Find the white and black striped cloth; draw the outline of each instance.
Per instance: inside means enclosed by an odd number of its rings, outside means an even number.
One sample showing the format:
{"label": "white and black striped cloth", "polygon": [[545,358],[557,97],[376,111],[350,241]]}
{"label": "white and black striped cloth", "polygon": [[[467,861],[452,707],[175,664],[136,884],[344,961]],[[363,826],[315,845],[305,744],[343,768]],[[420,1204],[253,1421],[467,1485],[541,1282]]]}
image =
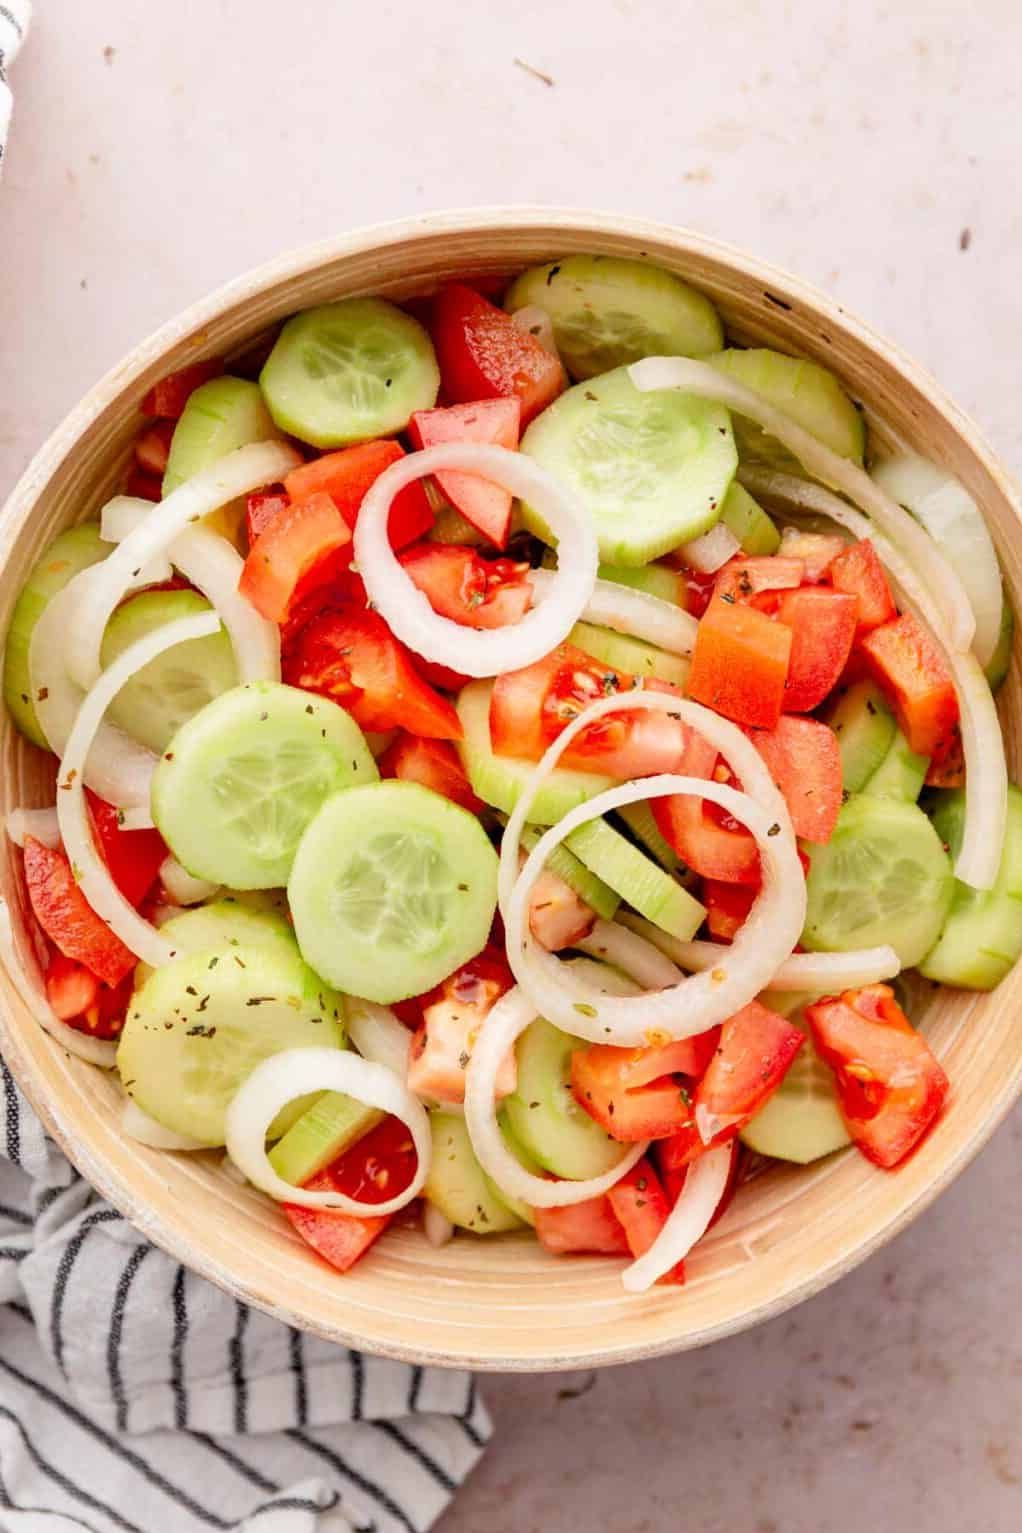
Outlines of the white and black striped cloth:
{"label": "white and black striped cloth", "polygon": [[[0,1060],[0,1533],[356,1533],[419,1533],[434,1521],[476,1462],[489,1435],[490,1425],[471,1376],[370,1359],[292,1330],[219,1292],[146,1242],[114,1209],[101,1202],[49,1139]],[[0,0],[0,164],[10,115],[6,70],[29,25],[28,0]]]}

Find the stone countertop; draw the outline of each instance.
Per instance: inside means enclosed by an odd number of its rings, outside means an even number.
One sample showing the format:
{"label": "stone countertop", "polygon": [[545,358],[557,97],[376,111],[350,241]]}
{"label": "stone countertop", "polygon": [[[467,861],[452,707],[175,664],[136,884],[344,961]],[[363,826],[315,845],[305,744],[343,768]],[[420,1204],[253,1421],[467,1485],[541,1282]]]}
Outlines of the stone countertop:
{"label": "stone countertop", "polygon": [[[1022,13],[1013,0],[860,0],[715,0],[524,0],[505,8],[438,0],[426,8],[379,0],[372,6],[305,0],[188,0],[142,7],[129,0],[39,0],[34,35],[14,67],[15,119],[0,210],[0,497],[42,439],[99,374],[156,325],[222,281],[285,248],[358,225],[432,208],[519,201],[606,207],[688,225],[739,244],[823,286],[930,367],[1017,471],[1022,460],[1016,350],[1022,348],[1018,131]],[[500,1430],[486,1461],[443,1523],[443,1533],[564,1533],[582,1527],[621,1533],[846,1533],[911,1526],[923,1533],[1008,1533],[1022,1523],[1022,1337],[1018,1325],[1022,1192],[1016,1178],[1022,1113],[1016,1112],[973,1167],[911,1229],[849,1278],[789,1315],[703,1352],[591,1376],[492,1378],[485,1387]]]}

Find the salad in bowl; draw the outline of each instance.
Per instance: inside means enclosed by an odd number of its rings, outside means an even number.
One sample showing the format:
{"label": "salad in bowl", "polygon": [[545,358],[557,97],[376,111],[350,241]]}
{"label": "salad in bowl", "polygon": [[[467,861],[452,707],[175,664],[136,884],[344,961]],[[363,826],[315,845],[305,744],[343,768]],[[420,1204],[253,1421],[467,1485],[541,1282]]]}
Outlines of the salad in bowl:
{"label": "salad in bowl", "polygon": [[[21,735],[56,759],[52,803],[7,816],[23,869],[24,907],[0,909],[4,960],[40,1022],[67,1050],[118,1076],[123,1135],[173,1155],[216,1149],[338,1273],[352,1268],[394,1222],[416,1221],[432,1243],[530,1230],[548,1252],[616,1256],[627,1291],[684,1283],[686,1257],[765,1158],[804,1165],[852,1147],[891,1176],[937,1126],[954,1085],[912,1017],[925,983],[990,991],[1022,953],[1022,795],[1009,782],[994,696],[1010,664],[1013,618],[993,543],[976,502],[948,472],[916,454],[874,451],[860,410],[827,368],[775,350],[730,345],[713,304],[693,286],[646,260],[577,254],[522,271],[508,284],[449,282],[423,300],[347,297],[295,313],[257,353],[204,361],[164,378],[147,395],[124,491],[46,548],[22,589],[6,636],[4,702]],[[41,972],[20,965],[13,938],[27,921]]]}

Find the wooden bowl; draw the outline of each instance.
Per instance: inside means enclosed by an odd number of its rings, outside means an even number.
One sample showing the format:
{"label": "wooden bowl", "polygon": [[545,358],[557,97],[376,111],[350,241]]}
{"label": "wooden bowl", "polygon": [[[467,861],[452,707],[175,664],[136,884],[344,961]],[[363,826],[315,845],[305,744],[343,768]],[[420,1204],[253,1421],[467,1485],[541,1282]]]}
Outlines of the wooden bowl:
{"label": "wooden bowl", "polygon": [[[976,1155],[1022,1090],[1022,976],[1019,969],[989,997],[935,990],[924,1022],[954,1084],[950,1108],[916,1156],[895,1174],[880,1173],[852,1149],[804,1169],[773,1165],[744,1186],[728,1214],[696,1251],[685,1290],[627,1296],[619,1283],[619,1263],[605,1258],[551,1258],[530,1237],[464,1238],[436,1251],[413,1229],[393,1230],[353,1272],[341,1278],[310,1253],[267,1199],[222,1174],[219,1153],[176,1156],[152,1152],[121,1136],[117,1122],[118,1088],[111,1078],[65,1054],[33,1021],[5,973],[0,973],[0,1045],[15,1075],[55,1137],[86,1178],[156,1243],[221,1287],[290,1323],[346,1344],[416,1361],[506,1370],[605,1365],[701,1345],[778,1313],[846,1273],[914,1218]],[[192,360],[244,351],[293,311],[350,293],[403,297],[429,292],[445,278],[509,275],[528,265],[578,251],[648,257],[694,283],[716,303],[733,338],[806,355],[834,369],[867,412],[875,439],[897,437],[956,473],[986,512],[1016,609],[1022,608],[1022,510],[1006,476],[969,421],[919,367],[828,300],[795,279],[698,235],[629,218],[539,209],[511,209],[428,216],[355,233],[280,259],[234,282],[165,326],[95,387],[40,450],[0,517],[3,628],[29,567],[58,529],[92,516],[117,485],[139,423],[138,404],[154,380]],[[2,721],[3,809],[53,800],[53,767]],[[1021,698],[1017,659],[1000,700],[1013,776],[1019,773]],[[7,898],[19,899],[10,849],[5,841],[0,886]]]}

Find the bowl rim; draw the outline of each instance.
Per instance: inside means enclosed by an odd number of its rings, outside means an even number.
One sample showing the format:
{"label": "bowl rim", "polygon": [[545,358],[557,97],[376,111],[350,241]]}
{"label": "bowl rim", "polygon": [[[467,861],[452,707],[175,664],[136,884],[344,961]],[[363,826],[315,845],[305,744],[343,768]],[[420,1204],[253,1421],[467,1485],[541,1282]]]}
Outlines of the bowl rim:
{"label": "bowl rim", "polygon": [[[915,359],[812,284],[725,242],[694,230],[618,212],[541,204],[513,204],[454,208],[383,221],[292,248],[232,278],[162,323],[98,380],[44,440],[0,507],[0,570],[29,520],[40,492],[92,424],[165,351],[192,336],[234,304],[342,258],[443,235],[532,231],[590,233],[596,238],[618,236],[670,245],[678,255],[707,256],[760,285],[782,307],[801,305],[870,350],[880,352],[905,380],[925,395],[996,484],[1022,527],[1022,501],[1009,475],[975,423]],[[320,1334],[342,1345],[421,1365],[468,1367],[480,1372],[528,1372],[607,1367],[671,1354],[720,1340],[784,1313],[854,1270],[919,1216],[981,1152],[1022,1094],[1022,1050],[1014,1070],[1003,1080],[991,1110],[958,1150],[900,1211],[850,1251],[825,1262],[809,1276],[778,1291],[755,1307],[728,1315],[697,1333],[640,1344],[604,1345],[542,1358],[452,1356],[433,1347],[377,1341],[339,1327],[312,1326],[301,1314],[256,1294],[219,1264],[209,1249],[194,1249],[158,1217],[146,1217],[122,1179],[74,1138],[74,1126],[33,1090],[32,1072],[6,1005],[0,1003],[0,1041],[5,1062],[51,1136],[85,1179],[162,1250],[233,1296],[294,1327]]]}

